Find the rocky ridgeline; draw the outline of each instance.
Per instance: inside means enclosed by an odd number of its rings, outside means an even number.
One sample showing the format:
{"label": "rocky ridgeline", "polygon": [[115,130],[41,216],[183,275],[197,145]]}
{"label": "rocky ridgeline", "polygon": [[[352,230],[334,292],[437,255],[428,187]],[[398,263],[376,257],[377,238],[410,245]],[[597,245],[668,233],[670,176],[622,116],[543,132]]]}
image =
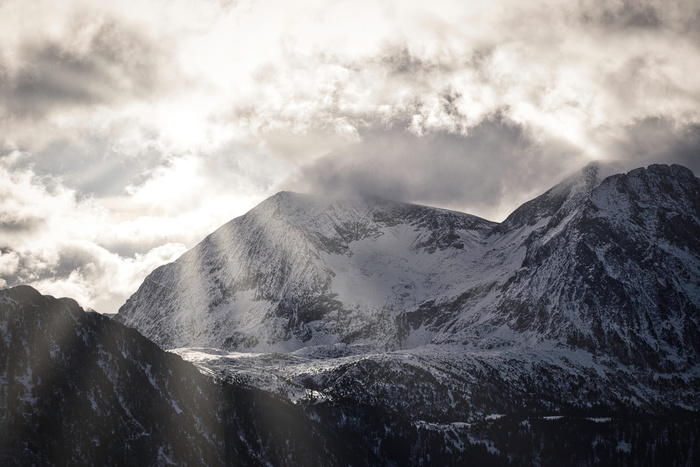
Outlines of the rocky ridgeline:
{"label": "rocky ridgeline", "polygon": [[[700,181],[684,167],[656,165],[617,175],[611,166],[592,164],[523,206],[499,224],[456,212],[365,197],[346,200],[326,200],[283,192],[217,230],[176,262],[156,269],[122,308],[116,319],[136,328],[163,347],[220,348],[203,359],[186,350],[178,351],[202,367],[243,378],[254,386],[271,389],[270,374],[275,374],[275,389],[291,398],[302,388],[377,405],[414,419],[459,422],[481,420],[491,413],[588,411],[596,409],[628,413],[665,413],[676,410],[699,410],[700,352]],[[227,351],[262,352],[263,356],[228,356]]]}

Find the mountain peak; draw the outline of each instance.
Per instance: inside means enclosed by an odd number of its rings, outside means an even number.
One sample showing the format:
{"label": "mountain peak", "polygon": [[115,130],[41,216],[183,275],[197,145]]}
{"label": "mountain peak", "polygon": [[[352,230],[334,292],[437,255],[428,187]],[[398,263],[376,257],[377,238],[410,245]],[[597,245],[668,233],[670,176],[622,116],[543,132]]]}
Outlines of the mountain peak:
{"label": "mountain peak", "polygon": [[[136,327],[164,347],[202,346],[255,351],[289,351],[316,345],[363,343],[388,348],[409,348],[443,340],[465,339],[473,343],[486,341],[473,335],[486,335],[504,327],[520,332],[535,332],[540,338],[567,342],[573,333],[591,337],[590,327],[580,316],[597,316],[604,305],[601,296],[631,309],[638,290],[624,288],[636,280],[625,271],[634,269],[655,287],[642,245],[656,251],[655,262],[672,268],[683,249],[696,251],[700,228],[698,180],[685,168],[658,165],[612,176],[616,165],[596,162],[589,165],[535,199],[520,207],[500,225],[466,214],[367,196],[331,199],[288,192],[279,193],[222,227],[174,263],[156,269],[120,311],[117,320]],[[677,246],[662,251],[654,246],[660,238]],[[694,296],[688,283],[668,285]],[[635,258],[641,266],[624,265],[623,258]],[[566,281],[570,290],[551,296]],[[574,290],[589,302],[571,298]],[[699,299],[690,297],[688,307],[696,306]],[[590,290],[605,290],[594,297]],[[617,256],[601,260],[616,250]],[[688,278],[697,275],[688,268]]]}
{"label": "mountain peak", "polygon": [[647,168],[637,168],[625,173],[626,165],[618,162],[592,161],[584,167],[536,198],[527,202],[518,208],[497,227],[498,232],[513,230],[526,226],[532,226],[546,219],[550,219],[550,227],[567,217],[574,211],[581,209],[592,194],[605,180],[611,177],[615,179],[630,177],[634,178],[651,174],[658,177],[664,177],[686,183],[693,183],[694,175],[689,169],[676,165],[671,166],[659,164],[651,165]]}
{"label": "mountain peak", "polygon": [[[297,348],[310,340],[320,343],[363,340],[398,343],[391,319],[403,300],[417,300],[408,290],[417,289],[419,298],[444,285],[439,278],[468,267],[484,236],[496,224],[468,214],[388,200],[373,195],[339,196],[334,199],[282,191],[264,201],[246,214],[227,223],[175,262],[157,269],[121,309],[116,319],[141,329],[165,347],[190,345],[195,338],[198,345],[251,349]],[[392,296],[402,288],[403,298],[396,300]],[[159,299],[148,298],[158,288]],[[144,314],[144,300],[152,302]],[[386,336],[376,332],[387,327]],[[446,269],[444,261],[452,265]]]}
{"label": "mountain peak", "polygon": [[661,175],[670,175],[675,177],[684,179],[688,180],[695,177],[694,173],[686,167],[676,164],[666,165],[668,164],[653,164],[648,166],[648,170],[654,173]]}
{"label": "mountain peak", "polygon": [[[605,210],[611,219],[631,219],[638,224],[645,223],[647,230],[659,225],[669,228],[673,225],[679,227],[681,219],[688,219],[692,222],[700,222],[700,180],[687,168],[677,165],[667,165],[655,164],[645,168],[638,168],[628,172],[607,177],[590,197],[591,201],[595,208]],[[675,223],[670,221],[671,217],[676,217]]]}
{"label": "mountain peak", "polygon": [[0,290],[0,299],[10,300],[20,304],[30,305],[36,307],[46,307],[48,303],[55,303],[69,310],[74,314],[83,312],[84,311],[74,299],[70,298],[58,298],[48,295],[42,295],[39,291],[28,285],[19,285],[4,290]]}

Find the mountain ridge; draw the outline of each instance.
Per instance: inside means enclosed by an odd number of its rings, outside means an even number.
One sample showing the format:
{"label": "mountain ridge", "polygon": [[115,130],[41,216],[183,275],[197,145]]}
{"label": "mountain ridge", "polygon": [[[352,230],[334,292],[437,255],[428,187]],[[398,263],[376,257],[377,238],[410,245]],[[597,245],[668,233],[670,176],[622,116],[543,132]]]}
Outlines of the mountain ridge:
{"label": "mountain ridge", "polygon": [[336,200],[323,200],[303,195],[283,194],[223,226],[179,260],[154,272],[115,318],[141,330],[159,344],[224,377],[243,377],[250,384],[294,397],[300,390],[311,389],[329,397],[348,397],[420,420],[475,421],[494,413],[511,413],[526,407],[537,412],[588,411],[597,405],[609,411],[660,413],[675,410],[700,410],[695,386],[700,383],[700,243],[700,180],[684,167],[657,165],[610,176],[611,168],[593,164],[519,208],[500,225],[460,213],[373,199],[357,201],[349,208]]}
{"label": "mountain ridge", "polygon": [[[156,270],[120,311],[116,319],[137,327],[166,347],[205,346],[244,350],[248,349],[293,350],[309,345],[360,342],[376,328],[391,332],[394,338],[375,343],[400,348],[401,334],[457,318],[464,328],[487,322],[498,323],[491,311],[504,310],[512,297],[495,297],[491,289],[513,288],[533,265],[541,268],[546,257],[550,265],[561,242],[577,243],[581,259],[589,245],[577,239],[583,233],[595,238],[594,225],[605,220],[607,228],[620,228],[612,216],[595,214],[612,209],[611,192],[624,184],[637,184],[644,173],[683,178],[685,184],[699,184],[688,169],[656,165],[609,177],[614,167],[589,164],[586,168],[519,208],[499,224],[466,214],[370,197],[357,198],[350,204],[286,192],[271,197],[245,215],[222,226],[177,261]],[[138,298],[149,286],[160,287],[162,274],[169,276],[165,282],[189,290],[188,294],[159,290],[169,298],[157,302],[169,312],[146,307],[149,312],[136,312]],[[252,332],[207,340],[214,328],[219,328],[256,308],[259,322],[252,316],[238,322]],[[197,331],[188,339],[172,339],[172,335],[149,335],[157,326],[141,321],[144,316],[168,327],[173,318],[181,327],[170,330],[176,336],[191,324]],[[666,227],[670,235],[682,235],[686,244],[696,231],[700,216],[695,211],[684,223]],[[197,308],[210,310],[205,315],[221,315],[203,328],[184,314]],[[450,314],[430,312],[441,301],[462,311]],[[343,333],[343,313],[351,320],[365,320],[363,324]],[[656,196],[671,213],[669,197]],[[200,282],[202,293],[183,281]],[[640,214],[624,214],[617,208],[616,215],[633,219]],[[685,194],[698,201],[698,188]],[[261,322],[279,320],[261,331]],[[531,323],[538,320],[530,311],[525,313]],[[523,331],[524,319],[514,326]],[[681,206],[690,213],[693,203]],[[383,322],[376,317],[384,315],[391,323]],[[581,230],[571,234],[569,225]],[[342,283],[343,276],[349,277],[349,284]],[[501,301],[483,304],[485,299]],[[699,306],[697,296],[691,306]],[[698,293],[685,287],[688,294]],[[178,307],[178,300],[188,304]]]}
{"label": "mountain ridge", "polygon": [[[449,426],[447,432],[432,424],[416,423],[378,407],[351,400],[320,399],[312,389],[293,404],[271,393],[233,381],[211,379],[174,354],[165,352],[136,332],[97,314],[85,312],[72,300],[43,295],[27,285],[0,291],[0,464],[9,466],[44,465],[416,465],[437,462],[444,465],[463,465],[470,461],[485,465],[513,465],[509,443],[502,443],[502,452],[487,439],[503,430],[498,426],[480,425],[476,439],[465,425]],[[648,437],[648,429],[631,424],[622,424],[620,429],[629,436]],[[561,459],[561,454],[545,445],[528,456]],[[545,424],[532,431],[539,438],[546,437],[553,428]],[[605,458],[615,458],[614,444],[606,441]],[[675,430],[682,429],[683,422],[660,425]],[[674,458],[684,459],[693,453],[691,447]],[[645,452],[634,452],[629,458],[649,458]],[[671,437],[661,440],[667,450],[673,446]],[[583,450],[578,457],[590,455],[591,449]]]}
{"label": "mountain ridge", "polygon": [[[458,212],[367,197],[343,201],[282,192],[216,230],[175,262],[154,270],[115,317],[151,337],[147,352],[119,351],[108,360],[131,376],[112,379],[114,391],[124,391],[123,381],[140,381],[164,416],[184,420],[171,403],[167,371],[152,372],[164,353],[185,374],[184,399],[215,393],[217,412],[196,401],[187,405],[203,407],[214,433],[224,433],[223,443],[204,436],[195,411],[185,415],[191,450],[171,446],[171,433],[155,426],[157,442],[126,453],[127,460],[205,459],[200,453],[212,452],[211,463],[304,463],[337,464],[339,460],[382,465],[433,462],[458,465],[470,461],[502,465],[611,463],[690,462],[698,456],[700,344],[700,180],[684,167],[657,165],[610,175],[611,168],[593,164],[527,203],[499,224]],[[73,300],[46,298],[29,287],[0,291],[1,347],[10,335],[12,359],[0,360],[0,389],[39,400],[31,389],[45,384],[42,352],[27,346],[23,335],[71,335],[57,347],[78,360],[103,359],[105,336],[131,332],[137,349],[147,340],[137,333],[94,313],[83,313]],[[31,458],[41,464],[43,444],[31,429],[33,408],[24,404],[14,415],[28,421],[15,438],[40,454]],[[46,306],[69,310],[64,326],[36,326],[30,316]],[[122,431],[129,435],[134,427],[118,399],[111,400]],[[35,303],[15,320],[13,300]],[[171,353],[178,354],[217,382],[201,376]],[[87,442],[76,452],[103,455]],[[39,365],[23,365],[24,354],[38,356]],[[14,437],[0,451],[13,456]],[[84,332],[96,323],[110,333]],[[128,399],[141,413],[144,401]],[[558,442],[575,450],[551,447]]]}
{"label": "mountain ridge", "polygon": [[[398,454],[385,448],[370,449],[362,431],[353,426],[342,427],[330,417],[305,412],[303,408],[257,389],[234,383],[219,381],[200,373],[192,364],[169,352],[165,352],[137,332],[96,313],[85,313],[73,299],[44,295],[29,286],[18,286],[0,291],[0,462],[7,466],[46,465],[326,465],[378,463],[379,456],[390,459]],[[377,422],[383,421],[381,413],[375,419],[358,408],[356,416],[364,415],[364,429],[374,437],[391,437],[391,430],[417,430],[397,419],[385,421],[392,428],[378,432]],[[412,447],[424,453],[444,455],[445,448],[416,442]]]}
{"label": "mountain ridge", "polygon": [[[370,260],[359,256],[367,252],[351,250],[350,244],[381,239],[388,229],[393,236],[406,235],[406,229],[416,226],[426,228],[402,247],[411,252],[428,252],[443,251],[449,248],[462,249],[478,240],[476,233],[488,229],[493,223],[471,215],[372,198],[356,200],[350,209],[339,209],[336,202],[320,203],[307,195],[297,195],[286,192],[271,197],[245,215],[225,225],[206,238],[196,247],[183,255],[180,262],[189,264],[190,271],[185,271],[193,281],[206,276],[208,272],[224,269],[224,265],[243,264],[246,270],[235,277],[222,273],[223,277],[216,276],[220,286],[213,292],[223,300],[229,292],[234,294],[255,288],[254,301],[266,300],[271,303],[263,314],[289,316],[297,324],[297,335],[302,341],[310,333],[304,326],[306,317],[302,311],[298,322],[296,311],[304,308],[312,318],[318,306],[305,302],[303,294],[293,303],[284,299],[284,290],[301,289],[306,295],[323,294],[321,306],[336,309],[335,292],[330,290],[330,283],[337,274],[325,262],[333,256],[351,258],[355,255],[359,262]],[[159,274],[169,274],[172,281],[178,267],[167,265],[155,271],[145,282],[160,283]],[[212,294],[209,290],[192,303],[207,302],[216,306],[216,300],[208,301]],[[236,240],[243,237],[252,239],[243,245],[235,244]],[[384,256],[398,256],[390,248],[383,251]],[[129,310],[129,300],[122,310]],[[299,216],[303,216],[304,224],[298,221]],[[170,303],[177,302],[177,298],[171,297]],[[386,301],[387,294],[377,301]],[[206,262],[207,271],[200,265]]]}

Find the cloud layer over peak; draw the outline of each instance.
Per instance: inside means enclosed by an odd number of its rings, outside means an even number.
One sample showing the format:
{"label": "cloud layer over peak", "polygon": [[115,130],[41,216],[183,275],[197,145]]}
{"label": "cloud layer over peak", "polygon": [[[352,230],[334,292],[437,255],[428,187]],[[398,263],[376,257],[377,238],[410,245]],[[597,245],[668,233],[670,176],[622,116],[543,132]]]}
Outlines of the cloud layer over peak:
{"label": "cloud layer over peak", "polygon": [[[695,1],[619,0],[608,2],[555,0],[471,2],[438,0],[432,2],[371,0],[351,1],[198,0],[102,1],[6,0],[0,3],[0,168],[4,177],[0,217],[0,276],[5,283],[30,282],[48,293],[71,292],[86,305],[114,311],[152,266],[170,259],[223,223],[281,188],[299,191],[368,191],[389,197],[464,210],[495,220],[593,159],[620,160],[639,166],[654,162],[681,163],[700,173],[700,45],[700,6]],[[118,270],[131,277],[121,289],[106,280]]]}

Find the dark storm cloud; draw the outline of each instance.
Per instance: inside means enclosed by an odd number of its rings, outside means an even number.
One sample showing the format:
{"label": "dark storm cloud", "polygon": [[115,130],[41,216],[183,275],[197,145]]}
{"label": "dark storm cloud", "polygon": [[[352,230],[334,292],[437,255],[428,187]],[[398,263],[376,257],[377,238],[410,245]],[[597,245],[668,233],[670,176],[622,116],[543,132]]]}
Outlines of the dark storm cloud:
{"label": "dark storm cloud", "polygon": [[44,223],[43,219],[31,216],[32,215],[25,215],[21,217],[12,217],[2,213],[0,216],[0,234],[15,234],[31,232],[38,230],[44,227]]}
{"label": "dark storm cloud", "polygon": [[16,117],[40,117],[55,108],[68,109],[72,107],[92,106],[128,99],[143,99],[155,92],[161,83],[167,54],[162,48],[137,31],[112,18],[75,18],[73,35],[60,40],[50,39],[31,40],[23,45],[10,60],[5,59],[1,71],[0,102],[9,114]]}
{"label": "dark storm cloud", "polygon": [[62,248],[55,252],[55,257],[48,261],[38,255],[35,256],[27,252],[15,251],[9,248],[5,248],[3,253],[15,255],[17,259],[16,269],[12,271],[4,271],[2,277],[10,286],[35,281],[50,279],[64,280],[70,277],[71,273],[80,272],[95,267],[99,262],[99,257],[87,248],[82,249],[76,246]]}
{"label": "dark storm cloud", "polygon": [[594,0],[586,0],[579,3],[579,19],[584,25],[595,26],[599,27],[610,32],[625,34],[635,31],[675,31],[700,38],[700,8],[695,0],[622,0],[611,2],[602,2]]}
{"label": "dark storm cloud", "polygon": [[657,162],[681,164],[692,170],[696,175],[700,175],[700,125],[696,124],[686,125],[680,125],[669,119],[658,117],[650,117],[633,123],[625,127],[621,136],[611,144],[610,153],[617,158],[642,166]]}
{"label": "dark storm cloud", "polygon": [[59,259],[52,269],[53,274],[58,277],[68,277],[75,271],[84,271],[92,268],[97,269],[101,261],[99,256],[94,248],[87,248],[84,246],[73,245],[64,247],[59,250]]}
{"label": "dark storm cloud", "polygon": [[423,62],[412,54],[405,45],[403,46],[388,47],[384,54],[380,57],[379,62],[390,70],[391,73],[400,74],[409,74],[414,75],[416,71],[426,67]]}
{"label": "dark storm cloud", "polygon": [[662,24],[662,20],[657,10],[657,6],[651,2],[636,0],[622,0],[624,1],[611,3],[601,2],[583,2],[584,8],[581,14],[581,19],[586,23],[591,23],[598,24],[611,29],[620,29],[633,28],[652,29],[659,28]]}
{"label": "dark storm cloud", "polygon": [[443,57],[432,57],[432,59],[428,59],[421,57],[410,49],[406,43],[396,43],[385,45],[382,51],[374,62],[374,64],[386,70],[390,76],[396,75],[414,79],[440,71],[444,72],[449,70],[454,67],[454,63],[450,63],[449,56]]}
{"label": "dark storm cloud", "polygon": [[466,207],[481,209],[495,209],[515,194],[555,181],[566,172],[571,160],[553,161],[545,156],[544,148],[540,147],[523,127],[509,121],[500,114],[483,121],[466,134],[438,131],[422,136],[415,135],[398,126],[389,129],[373,128],[361,131],[362,141],[348,150],[331,153],[303,171],[299,180],[311,190],[330,193],[355,192],[370,193],[393,199],[418,202],[455,208]]}
{"label": "dark storm cloud", "polygon": [[10,257],[15,261],[11,268],[5,267],[0,274],[0,283],[4,282],[8,287],[33,282],[50,281],[67,282],[79,277],[87,281],[97,281],[104,262],[95,248],[88,245],[73,245],[64,247],[54,252],[48,257],[26,251],[13,250],[5,247],[0,254]]}

